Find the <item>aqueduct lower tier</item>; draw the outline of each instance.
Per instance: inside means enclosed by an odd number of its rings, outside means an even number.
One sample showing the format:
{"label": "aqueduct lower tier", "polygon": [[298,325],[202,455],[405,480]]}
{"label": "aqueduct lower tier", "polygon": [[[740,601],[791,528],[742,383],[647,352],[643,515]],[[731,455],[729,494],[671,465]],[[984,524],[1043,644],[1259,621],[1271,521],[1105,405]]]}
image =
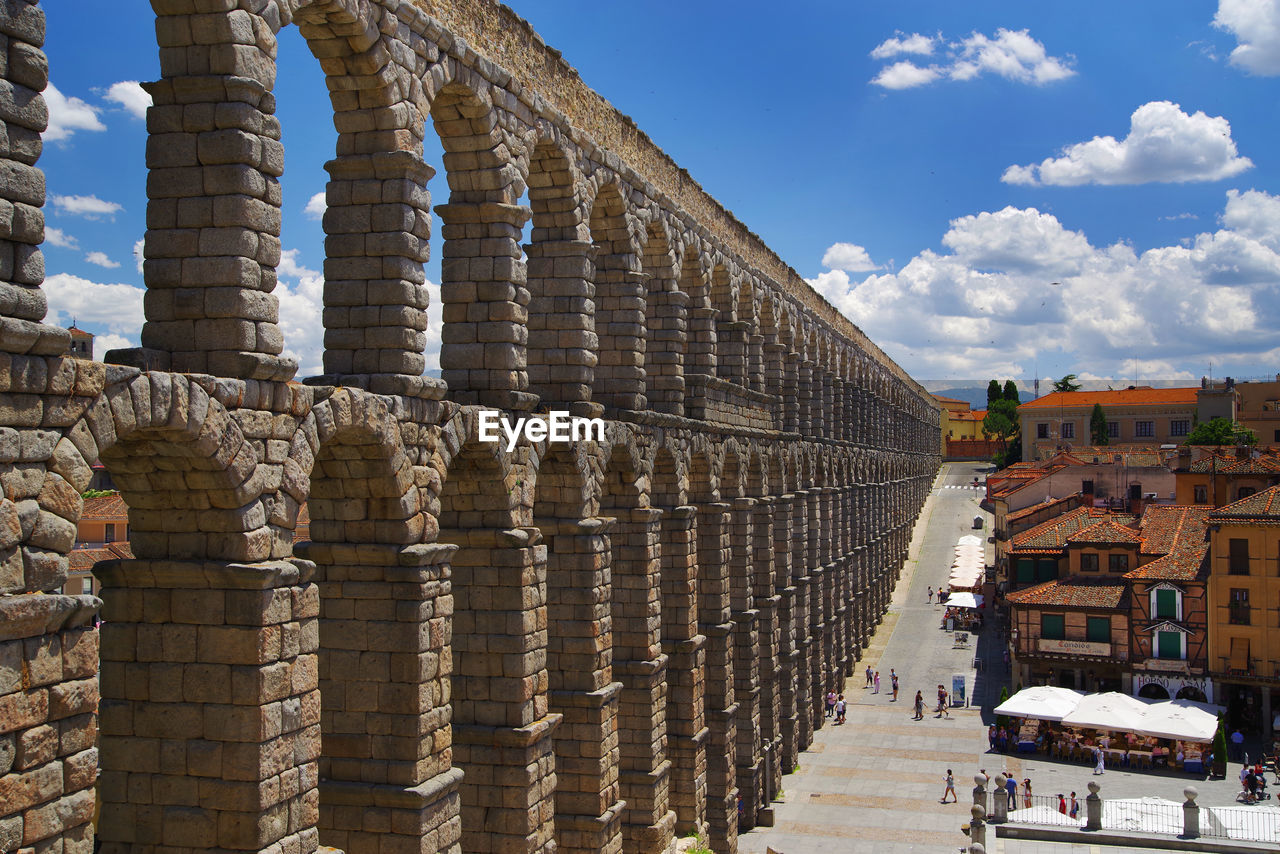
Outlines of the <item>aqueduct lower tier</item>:
{"label": "aqueduct lower tier", "polygon": [[[97,833],[104,852],[312,852],[322,845],[358,852],[666,852],[677,834],[706,832],[716,852],[734,852],[739,828],[754,825],[822,721],[821,697],[848,676],[886,605],[939,460],[938,408],[919,387],[593,91],[515,15],[485,0],[414,4],[392,0],[153,0],[163,79],[151,85],[145,346],[98,363],[66,358],[68,331],[44,323],[41,134],[46,122],[43,11],[29,0],[0,0],[0,121],[0,509],[0,851],[91,852],[95,779],[101,804]],[[324,375],[298,383],[277,323],[281,147],[273,107],[276,31],[297,23],[326,72],[340,138],[327,189]],[[132,558],[98,565],[103,598],[60,595],[93,461],[102,461],[128,502]],[[430,210],[421,140],[430,125],[445,147],[443,381],[423,378],[424,274]],[[521,442],[512,450],[479,440],[479,412],[497,409],[512,420],[560,409],[606,419],[605,438],[568,443]],[[293,542],[303,504],[310,510],[310,541]]]}

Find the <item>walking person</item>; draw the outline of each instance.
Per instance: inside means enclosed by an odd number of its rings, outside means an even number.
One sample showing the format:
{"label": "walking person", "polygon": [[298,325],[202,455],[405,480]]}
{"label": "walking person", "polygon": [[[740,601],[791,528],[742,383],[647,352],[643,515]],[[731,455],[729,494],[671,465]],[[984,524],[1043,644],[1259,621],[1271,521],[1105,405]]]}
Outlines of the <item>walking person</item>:
{"label": "walking person", "polygon": [[943,797],[940,802],[946,804],[948,792],[954,800],[951,802],[958,802],[954,786],[954,777],[951,769],[947,769],[945,780],[945,788]]}
{"label": "walking person", "polygon": [[1061,814],[1068,815],[1068,809],[1066,801],[1062,793],[1058,793],[1057,797],[1058,799],[1058,810]]}
{"label": "walking person", "polygon": [[868,666],[865,671],[866,675],[866,687],[872,686],[873,681],[873,672],[872,667]]}
{"label": "walking person", "polygon": [[878,671],[875,671],[874,675],[873,686],[873,694],[878,694],[880,691],[880,676]]}
{"label": "walking person", "polygon": [[1005,788],[1008,801],[1008,810],[1017,810],[1017,798],[1018,784],[1015,778],[1006,770],[1005,775],[1007,780]]}
{"label": "walking person", "polygon": [[914,704],[914,720],[922,720],[924,704],[922,692],[918,690],[915,697]]}
{"label": "walking person", "polygon": [[1024,807],[1030,809],[1032,805],[1032,788],[1030,778],[1025,778],[1023,782],[1024,796]]}
{"label": "walking person", "polygon": [[929,585],[927,593],[927,599],[929,604],[932,604],[934,592],[932,587]]}
{"label": "walking person", "polygon": [[840,694],[836,702],[836,719],[835,723],[838,725],[844,725],[846,717],[847,704],[843,694]]}
{"label": "walking person", "polygon": [[1094,775],[1105,774],[1105,754],[1101,748],[1095,746],[1094,751],[1095,764]]}
{"label": "walking person", "polygon": [[1069,803],[1069,809],[1068,816],[1074,819],[1078,817],[1079,809],[1079,804],[1075,793],[1073,790],[1070,794]]}
{"label": "walking person", "polygon": [[829,691],[826,696],[825,717],[829,718],[833,717],[837,696],[834,691]]}
{"label": "walking person", "polygon": [[891,668],[891,673],[890,677],[891,681],[892,696],[892,700],[894,703],[898,699],[899,687],[899,678]]}

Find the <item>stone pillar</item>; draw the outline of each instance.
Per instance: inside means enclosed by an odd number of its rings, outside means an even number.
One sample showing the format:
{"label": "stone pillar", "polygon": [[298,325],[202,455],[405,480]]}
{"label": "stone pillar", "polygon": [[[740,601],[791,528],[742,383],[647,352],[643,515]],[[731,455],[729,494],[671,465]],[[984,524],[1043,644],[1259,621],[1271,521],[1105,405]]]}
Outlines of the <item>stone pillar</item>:
{"label": "stone pillar", "polygon": [[781,427],[783,432],[792,433],[799,432],[800,395],[799,380],[799,355],[794,352],[786,352],[783,361],[782,384],[781,382],[782,399],[781,410],[782,414]]}
{"label": "stone pillar", "polygon": [[970,840],[972,845],[981,846],[985,851],[986,837],[986,823],[985,818],[986,814],[984,808],[976,804],[970,808]]}
{"label": "stone pillar", "polygon": [[648,297],[648,321],[645,366],[645,388],[650,407],[655,411],[680,416],[684,415],[685,384],[684,371],[684,353],[688,343],[687,320],[686,315],[688,295],[678,290],[650,290]]}
{"label": "stone pillar", "polygon": [[671,761],[670,791],[671,805],[676,812],[678,836],[704,832],[706,828],[707,764],[707,731],[705,711],[707,660],[707,638],[698,632],[698,568],[695,553],[696,509],[690,505],[664,509],[661,522],[662,648],[668,658],[666,715],[668,754]]}
{"label": "stone pillar", "polygon": [[686,374],[696,374],[713,377],[717,375],[717,341],[716,334],[718,311],[706,305],[691,305],[687,312],[689,331],[685,368]]}
{"label": "stone pillar", "polygon": [[320,787],[319,827],[323,843],[351,854],[380,851],[383,841],[426,854],[455,849],[458,844],[459,787],[463,772],[452,767],[448,748],[451,734],[448,717],[449,675],[446,646],[453,606],[449,561],[457,546],[441,544],[407,546],[310,542],[297,545],[297,554],[319,565],[320,633],[319,679],[323,752],[319,761]]}
{"label": "stone pillar", "polygon": [[1098,794],[1100,787],[1097,782],[1091,781],[1087,784],[1089,795],[1085,797],[1086,815],[1087,819],[1084,829],[1091,831],[1101,830],[1102,800]]}
{"label": "stone pillar", "polygon": [[122,854],[143,847],[156,852],[213,849],[264,852],[286,849],[312,853],[319,844],[317,829],[321,707],[317,666],[319,593],[311,578],[315,565],[302,560],[244,564],[216,561],[117,560],[98,563],[94,571],[106,589],[101,656],[101,814],[97,835],[106,854]]}
{"label": "stone pillar", "polygon": [[[756,609],[755,588],[760,574],[771,592],[771,573],[765,574],[753,565],[757,545],[753,530],[757,515],[757,498],[736,498],[731,504],[730,566],[734,633],[734,662],[733,694],[737,710],[735,760],[738,795],[742,800],[741,823],[747,827],[755,826],[757,809],[761,806],[762,777],[760,638],[758,621],[761,613]],[[768,560],[767,569],[772,570],[772,562]]]}
{"label": "stone pillar", "polygon": [[764,336],[753,332],[748,335],[747,342],[748,364],[747,362],[749,385],[751,390],[759,392],[765,391],[766,385],[765,377],[766,373],[764,354]]}
{"label": "stone pillar", "polygon": [[813,438],[815,427],[813,419],[814,411],[814,396],[816,385],[814,374],[814,363],[806,358],[798,364],[798,422],[795,429],[805,438]]}
{"label": "stone pillar", "polygon": [[158,3],[156,24],[162,79],[145,86],[152,100],[147,119],[148,198],[144,274],[147,290],[140,350],[118,351],[118,357],[138,367],[261,380],[288,380],[296,373],[297,362],[282,355],[284,341],[279,327],[275,269],[280,259],[280,185],[285,160],[272,90],[276,74],[273,44],[251,34],[271,29],[261,16],[245,11],[189,17],[187,4]]}
{"label": "stone pillar", "polygon": [[734,624],[731,620],[732,591],[736,586],[732,576],[733,532],[729,503],[711,503],[698,506],[697,608],[700,633],[706,637],[706,715],[708,735],[706,749],[707,772],[706,777],[707,817],[709,843],[714,850],[735,850],[737,834],[737,790],[734,764],[736,748],[736,707],[734,691]]}
{"label": "stone pillar", "polygon": [[[102,603],[92,596],[33,594],[0,597],[0,849],[7,851],[61,851],[67,854],[89,854],[94,850],[93,819],[95,807],[94,785],[99,765],[97,734],[99,632],[88,624]],[[0,10],[0,26],[23,21],[20,14]],[[9,550],[6,524],[0,524],[0,549]],[[11,503],[0,504],[0,520],[7,524]]]}
{"label": "stone pillar", "polygon": [[991,820],[994,823],[1003,823],[1007,821],[1008,805],[1008,800],[1005,787],[1008,779],[1001,773],[994,778],[994,790],[992,796],[993,816]]}
{"label": "stone pillar", "polygon": [[778,739],[780,754],[780,768],[782,773],[790,773],[796,765],[799,750],[797,723],[796,684],[798,669],[798,656],[796,644],[796,589],[792,580],[792,562],[791,557],[793,514],[792,507],[794,496],[788,494],[775,497],[774,528],[774,590],[777,601],[778,641],[778,672],[777,676],[778,712]]}
{"label": "stone pillar", "polygon": [[643,273],[627,270],[598,270],[596,276],[596,325],[599,341],[598,357],[592,399],[609,409],[638,411],[646,408],[644,359],[646,343],[646,280]]}
{"label": "stone pillar", "polygon": [[756,623],[757,641],[755,666],[758,672],[759,690],[759,748],[761,763],[760,806],[764,806],[774,798],[779,787],[774,775],[780,775],[779,682],[779,640],[778,607],[780,598],[774,591],[775,560],[773,524],[776,498],[758,498],[752,517],[753,545],[752,559],[753,575],[753,602],[758,612]]}
{"label": "stone pillar", "polygon": [[595,327],[594,244],[581,240],[538,241],[525,246],[530,295],[527,356],[530,391],[538,396],[545,408],[564,408],[577,415],[593,417],[603,411],[599,404],[589,405],[597,362],[598,341]]}
{"label": "stone pillar", "polygon": [[434,209],[442,221],[443,248],[441,273],[444,329],[440,358],[443,377],[454,401],[513,410],[531,410],[538,399],[528,391],[527,352],[528,290],[520,243],[523,227],[532,213],[528,207],[494,202],[441,204]]}
{"label": "stone pillar", "polygon": [[815,724],[812,717],[813,645],[811,617],[812,567],[808,552],[809,522],[806,518],[808,507],[808,490],[797,490],[792,498],[791,505],[793,513],[792,530],[792,583],[795,588],[793,622],[795,635],[794,646],[797,655],[795,669],[795,695],[797,734],[797,744],[800,750],[806,749],[811,742]]}
{"label": "stone pillar", "polygon": [[845,417],[845,404],[846,384],[843,378],[832,374],[831,438],[840,441],[848,441],[848,423]]}
{"label": "stone pillar", "polygon": [[749,322],[729,320],[722,316],[717,323],[717,368],[720,378],[744,387],[748,384],[748,356],[747,351],[750,326]]}
{"label": "stone pillar", "polygon": [[830,440],[838,440],[840,427],[836,417],[837,411],[835,407],[835,379],[833,373],[829,370],[825,368],[815,371],[815,376],[820,382],[820,395],[817,399],[819,407],[819,418],[814,421],[822,426],[818,434],[823,438]]}
{"label": "stone pillar", "polygon": [[653,854],[665,852],[673,837],[675,814],[670,809],[669,789],[671,765],[667,750],[666,719],[668,657],[661,652],[660,613],[662,590],[658,562],[661,511],[646,508],[621,511],[617,526],[610,536],[612,599],[613,674],[622,684],[618,715],[621,796],[625,804],[622,829],[625,850]]}
{"label": "stone pillar", "polygon": [[1195,786],[1186,786],[1183,791],[1186,800],[1183,805],[1183,832],[1180,838],[1187,839],[1194,839],[1200,837],[1200,809],[1196,801],[1198,790]]}
{"label": "stone pillar", "polygon": [[987,780],[985,774],[975,774],[973,778],[975,784],[972,790],[972,804],[980,808],[983,817],[987,816],[991,811],[988,804]]}
{"label": "stone pillar", "polygon": [[784,415],[784,398],[783,394],[784,382],[785,346],[775,340],[771,340],[764,343],[765,363],[765,392],[776,399],[771,403],[774,429],[783,429]]}

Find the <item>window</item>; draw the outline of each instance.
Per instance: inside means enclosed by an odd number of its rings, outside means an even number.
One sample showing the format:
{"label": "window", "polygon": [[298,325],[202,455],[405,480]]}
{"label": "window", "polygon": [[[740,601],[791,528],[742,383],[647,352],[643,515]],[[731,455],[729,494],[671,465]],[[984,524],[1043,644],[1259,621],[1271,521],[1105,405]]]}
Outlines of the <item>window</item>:
{"label": "window", "polygon": [[1183,633],[1175,631],[1161,631],[1156,633],[1155,653],[1157,658],[1164,659],[1185,659],[1184,638]]}
{"label": "window", "polygon": [[1049,425],[1046,423],[1039,423],[1037,426],[1037,439],[1045,439],[1049,438]]}
{"label": "window", "polygon": [[1154,421],[1136,421],[1134,424],[1134,434],[1136,438],[1150,438],[1154,436]]}
{"label": "window", "polygon": [[104,528],[104,542],[111,543],[116,541],[115,536],[115,527],[114,523],[105,523]]}
{"label": "window", "polygon": [[1058,579],[1058,562],[1056,558],[1041,558],[1037,560],[1036,573],[1036,582],[1041,583],[1047,581]]}
{"label": "window", "polygon": [[1248,589],[1232,588],[1230,592],[1229,603],[1229,623],[1239,625],[1251,625]]}
{"label": "window", "polygon": [[1086,628],[1086,640],[1090,642],[1099,643],[1110,643],[1111,639],[1111,635],[1110,626],[1111,622],[1109,617],[1087,617]]}
{"label": "window", "polygon": [[1190,420],[1171,420],[1169,434],[1172,437],[1184,437],[1190,434]]}
{"label": "window", "polygon": [[1019,583],[1033,583],[1035,580],[1035,560],[1031,558],[1019,558],[1017,561],[1017,568],[1016,581]]}
{"label": "window", "polygon": [[1061,438],[1066,439],[1074,439],[1074,422],[1063,422],[1061,425]]}
{"label": "window", "polygon": [[1256,493],[1256,489],[1252,487],[1240,487],[1237,492],[1237,500],[1242,499],[1253,495]]}
{"label": "window", "polygon": [[1109,572],[1127,572],[1129,568],[1129,554],[1110,554],[1108,560]]}
{"label": "window", "polygon": [[1094,495],[1094,480],[1081,480],[1081,493],[1087,495]]}
{"label": "window", "polygon": [[1118,439],[1121,435],[1120,426],[1119,422],[1113,422],[1109,421],[1107,424],[1107,434],[1109,439]]}
{"label": "window", "polygon": [[1056,615],[1048,614],[1041,614],[1041,637],[1045,639],[1058,640],[1065,640],[1065,616],[1060,614]]}
{"label": "window", "polygon": [[1249,540],[1244,538],[1230,538],[1229,543],[1229,574],[1236,575],[1249,575]]}
{"label": "window", "polygon": [[1154,591],[1153,618],[1167,620],[1177,620],[1182,619],[1179,610],[1179,598],[1178,591],[1166,588]]}
{"label": "window", "polygon": [[1094,553],[1081,553],[1080,558],[1080,568],[1082,572],[1099,572],[1099,565],[1098,554]]}
{"label": "window", "polygon": [[1195,504],[1208,504],[1208,487],[1205,485],[1195,485],[1193,500]]}
{"label": "window", "polygon": [[1274,430],[1274,436],[1273,441],[1276,443],[1280,443],[1280,430]]}

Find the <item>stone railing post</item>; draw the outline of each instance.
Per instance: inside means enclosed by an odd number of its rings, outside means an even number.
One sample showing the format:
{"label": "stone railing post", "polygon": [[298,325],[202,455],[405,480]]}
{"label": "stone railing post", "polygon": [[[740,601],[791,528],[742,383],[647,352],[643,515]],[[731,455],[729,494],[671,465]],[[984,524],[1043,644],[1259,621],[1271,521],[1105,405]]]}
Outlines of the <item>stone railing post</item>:
{"label": "stone railing post", "polygon": [[985,851],[986,834],[985,809],[975,803],[970,810],[971,815],[970,824],[970,835],[971,845],[976,846],[982,846]]}
{"label": "stone railing post", "polygon": [[987,779],[985,775],[980,773],[973,776],[975,785],[972,791],[972,801],[973,805],[981,808],[983,817],[989,815],[991,811],[988,804]]}
{"label": "stone railing post", "polygon": [[1100,787],[1098,783],[1090,781],[1088,787],[1090,793],[1086,798],[1086,821],[1085,830],[1094,831],[1101,830],[1102,800],[1098,794]]}
{"label": "stone railing post", "polygon": [[1004,774],[998,774],[994,779],[994,788],[992,797],[993,813],[991,821],[995,823],[1003,823],[1007,821],[1008,811],[1008,800],[1006,792],[1007,779]]}
{"label": "stone railing post", "polygon": [[1183,791],[1186,800],[1183,805],[1183,829],[1182,838],[1193,839],[1200,836],[1200,808],[1195,800],[1198,796],[1198,790],[1193,786],[1186,786]]}

